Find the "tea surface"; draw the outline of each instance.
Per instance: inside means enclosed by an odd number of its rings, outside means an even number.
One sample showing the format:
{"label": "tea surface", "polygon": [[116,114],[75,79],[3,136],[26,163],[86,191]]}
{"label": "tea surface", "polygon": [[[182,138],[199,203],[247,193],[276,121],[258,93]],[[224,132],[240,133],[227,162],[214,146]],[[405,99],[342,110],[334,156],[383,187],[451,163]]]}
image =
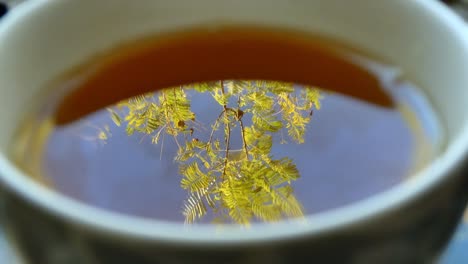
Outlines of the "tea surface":
{"label": "tea surface", "polygon": [[[91,205],[135,216],[173,221],[238,223],[245,224],[256,221],[274,221],[312,214],[353,203],[385,190],[409,178],[430,162],[442,146],[442,131],[428,101],[413,83],[405,79],[400,69],[337,46],[311,43],[302,39],[292,38],[284,42],[280,33],[227,30],[168,37],[159,44],[125,48],[125,52],[98,58],[90,72],[83,66],[62,78],[56,85],[62,88],[50,93],[19,130],[17,139],[12,146],[12,153],[18,164],[35,179],[60,192]],[[268,80],[232,79],[227,77],[272,77]],[[200,56],[199,69],[191,65],[194,54]],[[125,97],[152,90],[156,91],[129,99]],[[235,51],[249,51],[225,57],[221,56]],[[175,68],[175,63],[189,63],[181,68]],[[271,80],[276,75],[279,81]],[[323,89],[311,85],[322,85]],[[119,101],[118,105],[107,105]]]}
{"label": "tea surface", "polygon": [[[183,211],[191,194],[190,190],[181,186],[181,181],[189,178],[180,171],[182,167],[195,162],[203,173],[222,183],[222,167],[226,156],[233,165],[234,171],[241,173],[238,180],[253,172],[241,172],[241,167],[248,161],[262,160],[260,152],[254,155],[256,144],[249,142],[247,158],[243,147],[242,130],[234,115],[230,116],[230,145],[228,149],[224,141],[227,133],[223,124],[213,129],[224,108],[214,99],[212,93],[183,88],[183,92],[195,117],[193,121],[184,121],[183,127],[174,138],[167,129],[171,122],[163,121],[148,134],[135,131],[130,136],[128,127],[129,107],[111,107],[120,117],[116,124],[112,119],[113,112],[102,110],[79,121],[64,127],[51,127],[46,122],[27,132],[32,133],[44,130],[48,137],[43,147],[38,167],[42,172],[39,177],[56,190],[84,202],[100,207],[138,216],[176,221],[184,221]],[[393,88],[407,102],[403,110],[381,108],[340,95],[321,92],[320,109],[313,106],[299,112],[302,117],[310,120],[306,122],[301,142],[291,137],[280,107],[275,103],[271,115],[282,123],[279,129],[271,128],[265,134],[271,135],[271,149],[263,151],[273,161],[287,159],[298,171],[290,185],[284,181],[278,186],[292,186],[291,192],[305,215],[349,204],[385,190],[406,179],[423,166],[437,153],[438,126],[431,116],[425,116],[427,105],[418,103],[425,98],[410,83],[401,83]],[[211,135],[214,158],[206,154],[206,145],[187,153],[189,159],[181,161],[177,159],[180,147],[184,148],[195,141],[206,144]],[[251,103],[242,108],[245,129],[250,129],[262,120],[252,121]],[[159,97],[171,89],[147,95],[146,100],[160,104]],[[206,203],[208,214],[195,222],[211,222],[215,214]],[[290,95],[301,95],[302,86],[295,86]],[[249,192],[256,195],[254,184]],[[233,110],[239,106],[233,101]],[[298,102],[303,106],[307,101]],[[208,162],[209,170],[203,163]],[[214,166],[221,166],[217,171]]]}

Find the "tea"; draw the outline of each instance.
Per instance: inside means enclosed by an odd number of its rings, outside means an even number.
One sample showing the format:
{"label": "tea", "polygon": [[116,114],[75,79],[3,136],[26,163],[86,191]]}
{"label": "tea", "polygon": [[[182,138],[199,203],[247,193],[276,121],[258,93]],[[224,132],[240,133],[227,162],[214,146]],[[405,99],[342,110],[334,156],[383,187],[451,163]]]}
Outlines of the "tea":
{"label": "tea", "polygon": [[[230,28],[217,31],[186,33],[142,42],[95,60],[91,71],[81,68],[62,78],[58,85],[69,84],[74,77],[83,77],[62,91],[57,90],[35,109],[33,117],[21,129],[13,151],[17,162],[34,177],[56,190],[91,205],[136,216],[174,221],[239,223],[247,224],[253,221],[275,221],[288,217],[298,217],[349,204],[385,190],[412,176],[435,156],[442,146],[441,129],[429,103],[414,84],[406,80],[398,68],[375,60],[330,41],[309,39],[274,31],[243,30]],[[157,90],[122,102],[93,113],[95,109],[139,93]],[[199,68],[192,64],[193,56],[200,56]],[[329,92],[325,89],[346,93],[352,97]],[[249,58],[261,59],[261,64],[251,63]],[[188,63],[177,69],[175,62]],[[226,54],[220,67],[215,64]],[[282,54],[277,62],[274,54]],[[264,77],[270,80],[250,79]],[[276,76],[278,81],[270,81]]]}
{"label": "tea", "polygon": [[[192,29],[185,32],[168,33],[117,48],[109,54],[104,54],[86,64],[71,71],[66,76],[62,76],[54,86],[72,86],[68,95],[64,97],[57,110],[55,120],[59,124],[66,123],[105,106],[135,95],[181,84],[232,79],[249,80],[277,80],[321,87],[383,106],[392,107],[392,100],[384,91],[380,82],[371,72],[353,62],[349,55],[350,48],[330,40],[299,32],[240,26],[211,26],[211,27]],[[82,80],[75,84],[66,82],[78,78]]]}

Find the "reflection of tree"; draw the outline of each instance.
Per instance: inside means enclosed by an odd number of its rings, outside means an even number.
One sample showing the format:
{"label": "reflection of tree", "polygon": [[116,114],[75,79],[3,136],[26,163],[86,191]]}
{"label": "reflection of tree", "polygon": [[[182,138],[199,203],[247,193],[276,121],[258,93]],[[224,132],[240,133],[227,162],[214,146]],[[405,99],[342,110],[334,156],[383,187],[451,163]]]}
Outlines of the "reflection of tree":
{"label": "reflection of tree", "polygon": [[[216,216],[216,220],[222,222],[232,222],[248,225],[253,218],[266,221],[276,221],[283,217],[299,217],[303,215],[302,208],[293,193],[290,183],[301,176],[292,160],[288,157],[276,158],[271,153],[273,141],[271,136],[280,132],[282,144],[287,143],[286,138],[298,144],[303,143],[306,126],[311,118],[313,108],[319,108],[320,95],[317,89],[305,89],[295,90],[292,84],[266,81],[220,81],[166,89],[157,95],[144,95],[119,103],[116,107],[109,110],[115,123],[120,126],[125,121],[128,136],[136,132],[151,136],[153,143],[163,146],[165,136],[171,137],[179,149],[174,160],[179,164],[179,171],[182,176],[181,187],[187,190],[189,194],[183,210],[186,222],[191,223],[205,215],[210,207]],[[210,124],[211,130],[204,140],[195,136],[201,124],[191,109],[190,90],[194,92],[208,94],[220,106],[218,117]],[[241,149],[233,150],[232,145],[233,137],[238,137],[242,143]]]}

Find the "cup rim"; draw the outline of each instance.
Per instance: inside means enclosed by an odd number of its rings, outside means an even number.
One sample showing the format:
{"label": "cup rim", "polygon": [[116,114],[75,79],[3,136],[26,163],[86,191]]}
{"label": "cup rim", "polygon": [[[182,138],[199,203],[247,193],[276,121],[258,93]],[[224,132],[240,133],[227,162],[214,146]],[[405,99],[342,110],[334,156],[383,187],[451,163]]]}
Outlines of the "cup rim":
{"label": "cup rim", "polygon": [[[453,174],[463,161],[468,159],[468,124],[465,124],[461,132],[432,163],[420,171],[413,177],[386,190],[359,201],[312,215],[307,215],[304,220],[294,220],[282,221],[273,224],[267,223],[253,224],[255,228],[245,229],[235,225],[222,226],[222,233],[214,225],[193,225],[184,227],[183,223],[144,218],[123,214],[92,206],[71,198],[42,186],[26,175],[9,160],[5,153],[0,153],[0,182],[8,189],[35,206],[65,221],[92,231],[107,235],[136,239],[141,241],[186,244],[194,246],[210,245],[215,246],[230,244],[236,244],[257,243],[271,241],[284,241],[288,239],[323,235],[329,232],[349,228],[376,218],[396,209],[409,202],[416,199],[445,180]],[[467,29],[464,21],[447,8],[437,1],[413,0],[413,4],[426,11],[446,25],[462,41],[468,50],[468,38]],[[37,12],[54,4],[54,1],[41,0],[23,2],[0,22],[0,39],[7,37],[7,29],[32,12]],[[398,0],[403,3],[407,0]]]}

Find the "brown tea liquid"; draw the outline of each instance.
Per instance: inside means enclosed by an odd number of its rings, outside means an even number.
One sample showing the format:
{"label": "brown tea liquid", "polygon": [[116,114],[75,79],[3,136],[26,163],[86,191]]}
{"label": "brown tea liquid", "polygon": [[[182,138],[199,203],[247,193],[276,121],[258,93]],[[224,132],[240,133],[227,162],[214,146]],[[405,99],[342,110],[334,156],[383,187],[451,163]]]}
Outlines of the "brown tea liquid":
{"label": "brown tea liquid", "polygon": [[[187,202],[188,192],[181,188],[181,163],[174,160],[180,148],[187,142],[206,142],[213,138],[219,141],[222,149],[229,129],[229,147],[225,147],[213,159],[221,161],[228,148],[232,155],[241,153],[245,145],[239,121],[242,117],[244,127],[253,127],[253,113],[247,106],[240,107],[241,95],[231,99],[227,108],[242,109],[243,116],[231,116],[232,128],[224,128],[210,133],[225,109],[209,91],[202,92],[189,88],[195,83],[225,80],[259,80],[267,86],[269,80],[297,83],[288,95],[294,103],[303,99],[304,85],[322,88],[321,109],[308,109],[302,115],[310,119],[306,124],[302,143],[291,142],[287,125],[275,132],[270,132],[272,145],[269,155],[274,159],[289,158],[297,168],[300,178],[291,182],[293,193],[302,206],[304,214],[312,214],[358,201],[385,190],[411,177],[428,163],[440,149],[440,128],[428,101],[412,82],[403,78],[398,67],[380,62],[333,41],[310,37],[302,33],[239,27],[221,27],[166,34],[119,47],[61,76],[53,85],[57,92],[61,86],[67,86],[67,94],[51,92],[21,128],[12,150],[15,160],[27,173],[50,188],[93,206],[140,217],[184,222],[183,209]],[[114,104],[136,95],[153,92],[152,100],[157,104],[166,88],[185,85],[183,89],[194,115],[194,119],[172,124],[186,126],[191,132],[180,135],[177,143],[163,125],[149,135],[135,133],[129,137],[123,118],[121,127],[112,121],[110,113],[102,108],[107,107],[119,110]],[[275,117],[282,117],[284,111],[278,108],[278,95],[267,93],[274,101]],[[214,209],[208,214],[197,222],[212,222]],[[262,193],[262,189],[252,185],[252,196]],[[153,138],[160,130],[163,135],[156,144]],[[222,178],[222,169],[216,175]],[[129,111],[123,109],[123,117]],[[211,167],[223,165],[219,162]],[[243,96],[250,96],[244,91]]]}
{"label": "brown tea liquid", "polygon": [[[383,106],[392,106],[392,100],[384,91],[378,79],[366,69],[351,61],[335,48],[329,47],[330,42],[325,42],[296,32],[278,31],[246,27],[222,27],[217,29],[199,29],[162,35],[117,49],[99,59],[77,69],[75,74],[88,74],[87,79],[73,87],[72,92],[66,96],[57,110],[56,119],[58,124],[67,123],[106,106],[136,95],[178,85],[201,82],[231,79],[252,80],[270,80],[290,82],[315,86]],[[88,68],[92,69],[92,73],[87,73]]]}

